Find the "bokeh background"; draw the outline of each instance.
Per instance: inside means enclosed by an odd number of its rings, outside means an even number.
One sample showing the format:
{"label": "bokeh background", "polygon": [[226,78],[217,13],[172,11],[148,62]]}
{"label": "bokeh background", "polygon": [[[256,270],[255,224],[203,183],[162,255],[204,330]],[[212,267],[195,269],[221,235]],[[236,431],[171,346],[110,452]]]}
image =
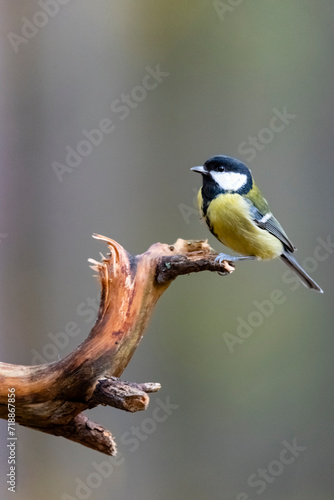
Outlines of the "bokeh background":
{"label": "bokeh background", "polygon": [[[84,340],[93,324],[99,288],[86,259],[106,251],[106,246],[90,237],[94,231],[114,238],[132,253],[141,253],[156,241],[172,243],[178,238],[207,238],[217,250],[223,249],[200,222],[193,202],[201,179],[188,170],[215,154],[233,155],[248,163],[278,218],[299,249],[298,256],[326,292],[323,296],[295,286],[284,278],[285,267],[280,262],[239,264],[234,274],[226,277],[205,273],[178,278],[160,300],[145,337],[124,374],[125,380],[162,382],[162,392],[152,396],[148,411],[132,415],[109,408],[92,409],[89,416],[113,431],[121,454],[110,473],[92,475],[107,457],[60,438],[19,427],[17,500],[86,498],[103,499],[207,499],[332,500],[334,495],[333,306],[333,246],[319,248],[319,239],[330,242],[333,229],[334,140],[333,85],[334,3],[330,0],[185,1],[123,0],[1,1],[0,76],[1,178],[0,182],[1,336],[1,360],[22,365],[62,358]],[[105,118],[111,119],[115,128],[77,162],[78,166],[56,175],[55,162],[65,165],[67,147],[74,148]],[[4,481],[7,470],[6,422],[0,421],[0,498],[11,498]],[[59,349],[51,336],[63,331],[68,322],[74,322],[80,331]],[[284,441],[302,448],[290,465],[278,464]],[[154,90],[141,90],[148,68],[161,72]],[[164,422],[155,422],[152,415],[160,402],[174,405]],[[269,131],[276,112],[286,114],[280,131]],[[246,339],[238,336],[238,324],[248,323]],[[266,469],[269,479],[259,482],[259,469]],[[259,313],[258,303],[267,302],[268,314]],[[273,290],[280,295],[280,304],[272,304]],[[240,339],[230,349],[225,339]],[[131,102],[118,109],[128,94]],[[140,428],[140,437],[134,438],[135,427]]]}

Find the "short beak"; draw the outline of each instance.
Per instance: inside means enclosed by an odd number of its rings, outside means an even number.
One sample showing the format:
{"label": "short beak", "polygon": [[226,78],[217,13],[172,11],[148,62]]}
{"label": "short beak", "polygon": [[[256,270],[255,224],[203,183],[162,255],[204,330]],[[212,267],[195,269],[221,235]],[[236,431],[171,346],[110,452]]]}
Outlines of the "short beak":
{"label": "short beak", "polygon": [[189,169],[195,172],[201,173],[203,175],[209,175],[208,171],[206,170],[204,166],[196,166]]}

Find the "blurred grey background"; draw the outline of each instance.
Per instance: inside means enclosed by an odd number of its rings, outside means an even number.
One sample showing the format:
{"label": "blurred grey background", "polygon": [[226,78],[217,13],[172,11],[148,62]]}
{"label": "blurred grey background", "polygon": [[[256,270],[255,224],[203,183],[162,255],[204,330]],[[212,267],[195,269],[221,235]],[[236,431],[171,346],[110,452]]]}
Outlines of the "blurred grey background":
{"label": "blurred grey background", "polygon": [[[172,243],[178,238],[208,238],[214,249],[223,250],[200,222],[193,198],[202,181],[188,169],[215,154],[233,155],[249,164],[273,211],[299,249],[297,256],[323,288],[325,295],[313,293],[284,277],[286,269],[281,262],[242,262],[228,278],[206,273],[178,278],[160,300],[145,337],[123,376],[124,380],[162,382],[162,392],[152,396],[148,411],[132,415],[109,408],[94,409],[88,416],[109,428],[115,435],[121,455],[114,465],[103,455],[62,439],[19,427],[17,499],[178,499],[297,500],[333,500],[334,419],[333,368],[333,217],[334,148],[333,79],[334,4],[331,0],[186,1],[26,0],[1,0],[0,78],[1,176],[0,184],[1,334],[1,361],[26,365],[64,357],[86,338],[93,323],[99,289],[86,260],[106,251],[106,246],[90,237],[93,231],[114,238],[132,253],[141,253],[156,241]],[[4,481],[7,470],[6,422],[0,422],[0,498],[11,498]],[[77,325],[77,335],[58,347],[55,340],[70,321]],[[162,423],[154,419],[156,407],[171,404]],[[287,443],[297,450],[283,453]],[[108,132],[90,134],[100,126]]]}

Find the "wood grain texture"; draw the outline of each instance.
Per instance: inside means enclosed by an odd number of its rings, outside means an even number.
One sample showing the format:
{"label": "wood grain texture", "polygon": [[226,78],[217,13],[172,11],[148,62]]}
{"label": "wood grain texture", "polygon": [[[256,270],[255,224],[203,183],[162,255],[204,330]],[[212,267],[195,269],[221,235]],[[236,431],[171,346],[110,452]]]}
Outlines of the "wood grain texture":
{"label": "wood grain texture", "polygon": [[131,359],[141,339],[152,314],[156,302],[177,276],[205,270],[228,274],[235,269],[228,263],[217,264],[214,260],[218,254],[204,241],[178,239],[174,245],[156,243],[141,255],[131,256],[123,247],[113,240],[100,235],[93,236],[107,243],[110,253],[100,261],[89,260],[101,283],[101,298],[97,320],[86,340],[64,359],[52,363],[33,366],[24,366],[0,363],[0,417],[6,419],[8,415],[7,401],[9,388],[15,388],[16,423],[51,434],[62,436],[109,455],[116,454],[116,446],[109,431],[88,420],[83,411],[101,404],[132,412],[146,409],[149,402],[148,393],[158,391],[161,385],[154,383],[141,383],[123,382],[118,379]]}

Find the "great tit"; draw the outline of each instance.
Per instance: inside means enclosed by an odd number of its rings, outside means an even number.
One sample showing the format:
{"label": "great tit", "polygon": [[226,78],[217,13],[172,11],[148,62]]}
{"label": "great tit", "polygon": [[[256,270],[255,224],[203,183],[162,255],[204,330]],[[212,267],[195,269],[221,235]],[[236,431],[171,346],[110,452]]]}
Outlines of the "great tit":
{"label": "great tit", "polygon": [[[192,171],[202,174],[203,184],[198,193],[198,204],[201,214],[213,235],[222,243],[236,252],[248,258],[256,258],[267,260],[278,257],[294,271],[305,286],[321,293],[324,292],[318,285],[304,270],[292,255],[296,248],[286,234],[282,227],[270,211],[269,205],[254,182],[250,169],[246,165],[234,158],[220,155],[210,158],[203,165],[191,168]],[[244,259],[245,257],[231,256],[221,253],[217,256],[216,261],[220,263],[225,260],[232,261]]]}

